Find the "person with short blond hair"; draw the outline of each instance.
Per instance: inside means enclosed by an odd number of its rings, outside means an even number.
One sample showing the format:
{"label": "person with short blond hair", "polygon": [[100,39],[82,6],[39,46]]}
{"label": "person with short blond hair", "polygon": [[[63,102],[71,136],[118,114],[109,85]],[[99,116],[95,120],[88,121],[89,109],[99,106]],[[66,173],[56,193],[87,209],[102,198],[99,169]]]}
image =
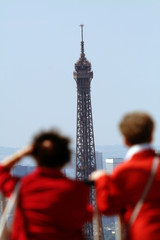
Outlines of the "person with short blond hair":
{"label": "person with short blond hair", "polygon": [[148,113],[144,112],[136,112],[138,111],[128,113],[122,118],[119,124],[119,127],[123,137],[125,144],[129,149],[123,163],[116,167],[111,175],[109,175],[103,170],[96,171],[91,174],[90,179],[95,181],[96,191],[97,195],[96,199],[99,211],[103,214],[108,216],[119,215],[121,220],[122,226],[125,226],[122,236],[123,240],[160,240],[160,171],[159,158],[151,145],[153,137],[154,125],[154,121]]}

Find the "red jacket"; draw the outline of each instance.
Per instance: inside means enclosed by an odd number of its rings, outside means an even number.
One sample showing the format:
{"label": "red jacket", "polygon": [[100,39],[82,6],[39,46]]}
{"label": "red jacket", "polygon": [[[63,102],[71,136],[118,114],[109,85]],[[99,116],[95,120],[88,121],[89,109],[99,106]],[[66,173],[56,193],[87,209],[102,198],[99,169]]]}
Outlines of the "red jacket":
{"label": "red jacket", "polygon": [[[154,151],[150,149],[144,150],[133,155],[130,160],[123,163],[116,168],[112,175],[101,176],[96,182],[97,200],[98,207],[101,212],[106,215],[115,215],[120,214],[124,222],[127,223],[130,217],[135,205],[140,198],[141,195],[149,177],[152,165],[153,158],[155,157]],[[160,240],[160,164],[150,189],[143,205],[135,221],[129,231],[128,239],[133,240]]]}
{"label": "red jacket", "polygon": [[[14,218],[12,235],[11,240],[81,240],[85,238],[82,235],[82,227],[86,221],[91,221],[92,215],[92,210],[89,204],[89,190],[86,185],[78,181],[69,179],[63,175],[60,171],[42,167],[38,167],[35,171],[25,177],[21,181],[21,186],[19,194],[19,199]],[[16,183],[19,179],[11,176],[8,170],[1,166],[0,167],[0,188],[6,196],[10,195]]]}

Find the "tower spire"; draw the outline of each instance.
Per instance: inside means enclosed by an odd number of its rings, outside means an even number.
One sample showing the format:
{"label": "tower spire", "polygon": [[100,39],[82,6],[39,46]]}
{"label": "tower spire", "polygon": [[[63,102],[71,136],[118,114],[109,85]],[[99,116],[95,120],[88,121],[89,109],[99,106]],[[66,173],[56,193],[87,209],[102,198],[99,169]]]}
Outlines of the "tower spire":
{"label": "tower spire", "polygon": [[84,51],[84,47],[83,34],[83,29],[84,25],[82,24],[80,25],[81,29],[81,56],[85,56]]}
{"label": "tower spire", "polygon": [[[93,78],[93,72],[91,70],[91,63],[86,59],[84,51],[84,47],[83,34],[83,29],[84,25],[82,24],[80,25],[81,29],[81,52],[79,60],[76,62],[75,67],[74,77],[76,81],[79,78],[83,77],[88,78],[89,76],[90,80]],[[77,75],[78,73],[78,77]]]}

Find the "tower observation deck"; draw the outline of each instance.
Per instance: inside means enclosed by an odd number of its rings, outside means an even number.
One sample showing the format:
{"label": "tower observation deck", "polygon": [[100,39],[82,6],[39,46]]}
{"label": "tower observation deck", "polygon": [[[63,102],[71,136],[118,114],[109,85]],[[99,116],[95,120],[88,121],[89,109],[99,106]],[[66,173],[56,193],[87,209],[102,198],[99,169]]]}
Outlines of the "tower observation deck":
{"label": "tower observation deck", "polygon": [[[84,51],[83,30],[83,25],[79,25],[81,26],[81,52],[79,60],[75,64],[75,72],[73,73],[77,86],[77,115],[76,150],[76,178],[80,180],[86,180],[91,173],[96,170],[96,161],[95,148],[94,137],[93,124],[92,115],[91,96],[90,92],[91,86],[91,81],[93,77],[93,73],[91,69],[91,63],[86,59]],[[92,224],[86,224],[85,229],[86,240],[90,240],[94,239],[93,226]],[[93,205],[94,203],[94,190],[95,189],[91,188],[90,200]]]}

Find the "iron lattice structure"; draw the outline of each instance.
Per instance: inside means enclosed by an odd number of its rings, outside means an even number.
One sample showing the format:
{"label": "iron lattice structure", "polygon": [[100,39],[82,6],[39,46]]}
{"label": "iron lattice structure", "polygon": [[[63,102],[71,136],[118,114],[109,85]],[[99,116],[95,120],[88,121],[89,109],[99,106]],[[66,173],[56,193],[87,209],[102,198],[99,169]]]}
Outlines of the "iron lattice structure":
{"label": "iron lattice structure", "polygon": [[96,169],[95,149],[94,140],[93,124],[92,117],[92,111],[91,102],[90,87],[91,81],[93,77],[93,73],[91,70],[91,66],[90,62],[86,59],[84,51],[84,44],[83,39],[82,37],[81,46],[81,55],[78,61],[75,65],[74,79],[76,80],[77,86],[77,124],[76,147],[76,178],[82,180],[87,179],[89,174]]}
{"label": "iron lattice structure", "polygon": [[[91,96],[90,91],[91,85],[91,81],[93,77],[93,73],[91,70],[91,63],[86,59],[84,51],[83,30],[83,25],[81,25],[81,54],[79,60],[76,62],[75,67],[74,78],[76,82],[77,86],[77,124],[76,147],[76,178],[79,180],[86,180],[91,173],[96,170],[96,161],[95,150],[94,137],[93,124],[92,115]],[[88,223],[85,227],[85,233],[87,240],[91,240],[94,239],[93,234],[94,236],[93,225]],[[94,203],[94,190],[95,189],[91,188],[90,196],[90,200],[93,205]]]}

